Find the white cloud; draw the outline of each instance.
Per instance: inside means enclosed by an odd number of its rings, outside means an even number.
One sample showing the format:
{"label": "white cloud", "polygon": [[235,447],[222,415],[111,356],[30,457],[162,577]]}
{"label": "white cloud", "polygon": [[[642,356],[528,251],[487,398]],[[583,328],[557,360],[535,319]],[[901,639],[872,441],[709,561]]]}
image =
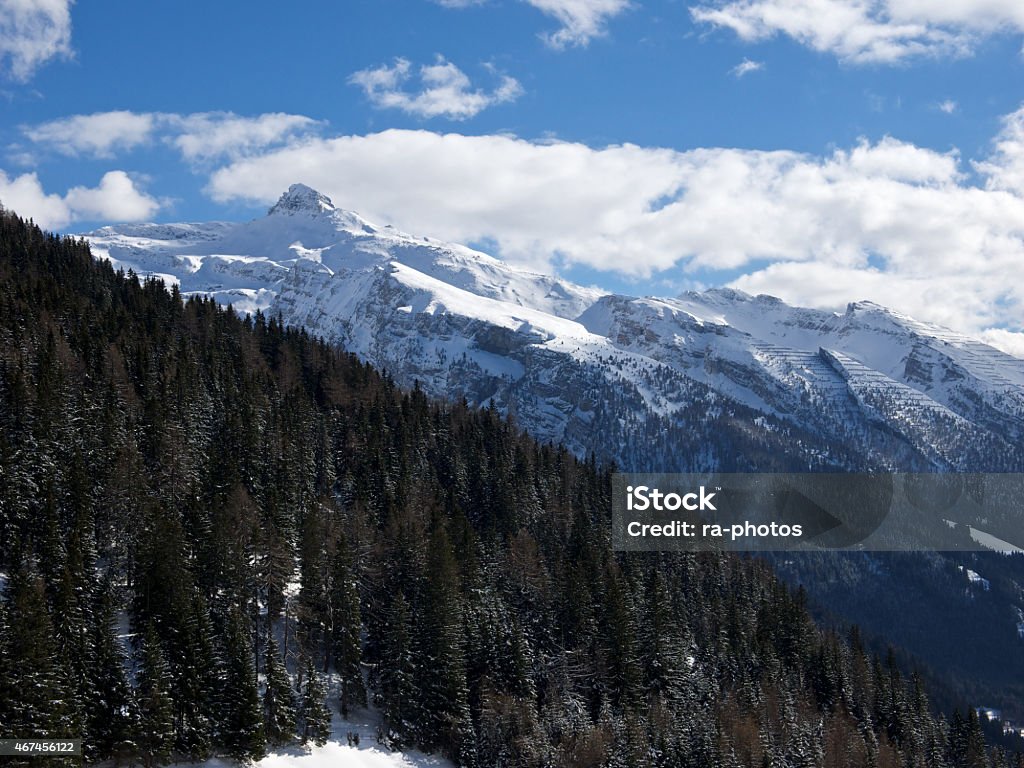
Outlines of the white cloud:
{"label": "white cloud", "polygon": [[315,129],[320,123],[306,116],[281,113],[267,113],[252,117],[239,116],[229,112],[211,112],[169,117],[166,121],[179,132],[169,140],[179,149],[187,161],[206,161],[221,157],[234,158],[284,142]]}
{"label": "white cloud", "polygon": [[220,158],[236,158],[283,143],[315,130],[321,123],[306,116],[280,113],[268,113],[250,117],[227,112],[214,112],[185,114],[161,113],[140,113],[120,110],[83,115],[74,115],[31,126],[23,126],[22,131],[27,138],[39,146],[69,156],[82,155],[107,159],[120,152],[129,151],[158,139],[174,145],[188,162],[204,162]]}
{"label": "white cloud", "polygon": [[10,178],[0,169],[0,201],[6,209],[11,210],[26,218],[31,218],[43,228],[60,229],[75,221],[137,221],[152,218],[160,208],[159,202],[139,190],[127,173],[117,170],[105,173],[98,186],[91,188],[79,186],[73,187],[64,195],[45,192],[35,172]]}
{"label": "white cloud", "polygon": [[995,151],[988,160],[975,164],[975,168],[987,177],[987,184],[990,189],[1011,191],[1018,195],[1024,196],[1024,105],[1020,109],[1003,118],[1003,127],[995,142]]}
{"label": "white cloud", "polygon": [[498,87],[489,92],[474,88],[468,76],[454,64],[439,56],[434,64],[420,66],[418,73],[420,89],[411,91],[405,89],[412,78],[412,65],[407,59],[397,58],[392,66],[384,65],[359,71],[350,76],[349,83],[361,87],[371,102],[378,108],[394,108],[423,118],[444,117],[455,120],[469,119],[490,106],[513,101],[524,92],[516,79],[502,75]]}
{"label": "white cloud", "polygon": [[1024,332],[1014,332],[999,328],[985,330],[981,335],[982,341],[1007,353],[1015,356],[1024,359]]}
{"label": "white cloud", "polygon": [[745,58],[741,62],[729,71],[737,78],[741,78],[750,73],[762,70],[764,67],[764,62],[755,61]]}
{"label": "white cloud", "polygon": [[814,50],[831,53],[843,60],[855,63],[892,63],[916,56],[960,56],[969,54],[982,37],[999,33],[1024,31],[1024,4],[1017,0],[712,0],[691,8],[692,17],[699,23],[730,29],[743,40],[750,42],[767,39],[777,34],[783,34]]}
{"label": "white cloud", "polygon": [[70,10],[73,0],[0,0],[0,66],[6,66],[11,76],[17,81],[27,81],[38,67],[56,57],[67,57],[71,55],[71,23]]}
{"label": "white cloud", "polygon": [[561,24],[561,28],[555,32],[545,36],[545,40],[554,48],[563,48],[569,46],[585,46],[592,38],[602,36],[605,32],[605,26],[608,20],[626,10],[630,4],[628,0],[525,0],[532,6],[553,17]]}
{"label": "white cloud", "polygon": [[44,145],[62,154],[73,156],[80,155],[109,158],[117,151],[130,150],[149,141],[156,126],[158,116],[151,113],[136,113],[120,110],[84,115],[75,115],[24,128],[23,133],[33,142]]}
{"label": "white cloud", "polygon": [[70,212],[65,200],[59,195],[45,193],[35,173],[24,174],[14,178],[10,178],[0,170],[0,203],[5,209],[14,211],[25,218],[32,218],[41,226],[47,228],[57,228],[65,226],[71,219]]}
{"label": "white cloud", "polygon": [[[586,46],[591,39],[604,35],[607,21],[621,13],[631,6],[629,0],[523,0],[524,2],[557,20],[561,26],[557,31],[543,35],[544,40],[554,48],[560,49],[570,46]],[[434,0],[440,5],[451,8],[464,8],[485,3],[488,0]]]}
{"label": "white cloud", "polygon": [[64,197],[75,219],[107,221],[140,221],[152,218],[161,206],[156,200],[139,191],[130,177],[123,171],[117,170],[105,173],[97,187],[93,188],[78,186],[71,188]]}
{"label": "white cloud", "polygon": [[212,174],[208,190],[217,201],[240,199],[269,204],[296,179],[320,188],[340,205],[412,231],[458,241],[493,242],[507,260],[539,267],[573,263],[641,277],[672,268],[707,280],[719,270],[737,270],[736,285],[800,303],[838,308],[850,300],[871,299],[922,318],[974,333],[997,326],[1019,327],[1024,308],[1024,283],[1014,280],[1024,257],[1024,198],[1010,164],[1022,156],[1024,112],[1010,118],[992,156],[980,168],[989,184],[970,185],[957,153],[940,153],[889,138],[824,155],[715,148],[680,151],[624,145],[595,148],[576,143],[532,142],[507,136],[471,136],[395,130],[369,135],[316,139],[229,164]]}
{"label": "white cloud", "polygon": [[939,103],[937,107],[940,111],[946,114],[954,114],[958,109],[958,103],[954,100],[948,99]]}

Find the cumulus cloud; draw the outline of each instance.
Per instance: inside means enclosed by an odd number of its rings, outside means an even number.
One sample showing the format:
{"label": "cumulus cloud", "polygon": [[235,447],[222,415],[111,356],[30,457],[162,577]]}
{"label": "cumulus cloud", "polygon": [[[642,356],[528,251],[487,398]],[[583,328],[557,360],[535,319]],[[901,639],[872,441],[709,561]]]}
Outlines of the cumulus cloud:
{"label": "cumulus cloud", "polygon": [[995,151],[989,159],[975,164],[976,169],[987,177],[988,188],[995,190],[1008,190],[1024,197],[1024,105],[1020,109],[1003,118],[1001,131],[995,141]]}
{"label": "cumulus cloud", "polygon": [[[560,25],[560,29],[542,36],[549,45],[557,49],[561,49],[571,46],[586,46],[591,39],[605,34],[607,21],[628,9],[630,5],[629,0],[522,0],[531,6],[554,18]],[[487,0],[434,0],[440,5],[451,8],[462,8],[483,4]]]}
{"label": "cumulus cloud", "polygon": [[982,38],[1000,32],[1024,32],[1024,4],[1016,0],[712,0],[691,8],[691,15],[696,22],[731,30],[743,40],[750,42],[764,40],[779,34],[785,35],[808,47],[853,63],[892,63],[917,56],[967,56]]}
{"label": "cumulus cloud", "polygon": [[239,116],[229,112],[209,112],[178,116],[168,116],[166,121],[175,135],[170,136],[171,143],[179,149],[187,161],[207,161],[221,157],[234,158],[284,142],[315,129],[321,123],[309,117],[283,113],[268,113],[252,117]]}
{"label": "cumulus cloud", "polygon": [[161,113],[141,113],[120,110],[83,115],[74,115],[39,124],[21,127],[23,134],[37,146],[66,155],[108,158],[158,140],[166,142],[177,148],[188,162],[205,162],[220,158],[238,158],[252,152],[281,144],[316,129],[321,123],[306,116],[281,113],[268,113],[255,116],[240,116],[230,112],[212,112],[187,114]]}
{"label": "cumulus cloud", "polygon": [[0,0],[0,67],[6,68],[10,76],[19,81],[27,81],[39,66],[56,57],[66,57],[71,55],[71,21],[70,10],[73,0]]}
{"label": "cumulus cloud", "polygon": [[12,210],[24,217],[34,219],[37,224],[47,229],[60,229],[75,221],[136,221],[150,219],[159,211],[160,203],[140,190],[128,174],[120,170],[106,172],[96,187],[75,186],[62,195],[46,192],[35,173],[28,173],[12,178],[0,169],[0,201],[6,209]]}
{"label": "cumulus cloud", "polygon": [[473,136],[394,130],[368,135],[315,139],[229,164],[213,173],[207,190],[216,199],[270,203],[297,178],[320,188],[341,205],[407,229],[456,241],[491,242],[508,260],[541,268],[576,264],[643,277],[672,268],[706,281],[731,269],[737,287],[815,306],[840,308],[849,300],[871,299],[925,319],[973,333],[999,326],[1019,328],[1024,302],[1024,284],[1012,280],[1024,258],[1024,197],[1012,166],[1024,146],[1019,116],[1010,117],[991,157],[978,166],[987,184],[970,184],[959,154],[938,152],[889,138],[820,156],[791,152],[715,148],[678,151],[625,144],[598,148],[568,142],[533,142],[508,136]]}
{"label": "cumulus cloud", "polygon": [[361,87],[372,104],[379,108],[394,108],[423,118],[444,117],[455,120],[469,119],[490,106],[513,101],[523,93],[518,80],[502,75],[496,88],[489,92],[474,88],[468,76],[454,64],[439,56],[434,64],[420,66],[416,75],[420,87],[414,91],[406,88],[414,78],[412,63],[403,58],[395,59],[394,64],[359,70],[349,77],[348,83]]}
{"label": "cumulus cloud", "polygon": [[130,150],[149,141],[155,128],[159,116],[152,113],[136,113],[120,110],[84,115],[75,115],[24,128],[23,133],[34,143],[46,146],[59,153],[71,156],[86,155],[109,159],[116,151]]}
{"label": "cumulus cloud", "polygon": [[958,109],[958,104],[955,100],[947,99],[938,104],[937,107],[940,111],[946,114],[954,114]]}
{"label": "cumulus cloud", "polygon": [[983,331],[980,335],[982,341],[1007,353],[1015,356],[1024,359],[1024,332],[1014,332],[999,328],[994,328]]}
{"label": "cumulus cloud", "polygon": [[152,218],[160,206],[156,200],[139,191],[130,177],[123,171],[118,170],[105,173],[97,187],[92,188],[77,186],[69,189],[64,198],[74,219],[86,220],[119,221],[140,221]]}

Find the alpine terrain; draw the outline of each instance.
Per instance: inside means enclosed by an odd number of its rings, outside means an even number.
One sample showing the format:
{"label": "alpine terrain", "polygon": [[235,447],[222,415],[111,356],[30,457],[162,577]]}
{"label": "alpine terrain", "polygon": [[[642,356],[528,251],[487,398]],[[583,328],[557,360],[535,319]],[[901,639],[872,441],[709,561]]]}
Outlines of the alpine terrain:
{"label": "alpine terrain", "polygon": [[795,468],[1009,471],[1024,468],[1024,362],[968,337],[912,319],[868,302],[853,303],[842,314],[792,307],[776,299],[722,288],[668,298],[640,298],[607,294],[553,277],[519,270],[478,251],[373,225],[308,187],[296,183],[262,219],[244,223],[150,224],[107,227],[85,235],[95,254],[142,275],[156,275],[179,285],[182,294],[205,294],[242,312],[262,311],[344,346],[411,387],[415,381],[429,394],[494,405],[510,413],[534,435],[639,472],[765,468],[765,460]]}
{"label": "alpine terrain", "polygon": [[[618,296],[512,267],[479,251],[372,224],[304,185],[296,184],[261,218],[245,223],[144,224],[106,227],[84,235],[96,256],[140,275],[158,275],[187,295],[206,294],[242,313],[263,313],[342,345],[407,387],[417,385],[429,395],[496,407],[541,440],[562,443],[579,456],[594,455],[631,471],[909,471],[1018,472],[1024,470],[1024,361],[956,332],[921,322],[869,302],[853,303],[839,313],[790,306],[777,299],[722,288],[667,298]],[[1008,681],[1024,679],[1024,572],[1020,560],[996,555],[791,557],[776,563],[782,574],[806,585],[821,617],[843,623],[852,621],[911,650],[978,705],[998,706],[1023,718],[1024,693]]]}

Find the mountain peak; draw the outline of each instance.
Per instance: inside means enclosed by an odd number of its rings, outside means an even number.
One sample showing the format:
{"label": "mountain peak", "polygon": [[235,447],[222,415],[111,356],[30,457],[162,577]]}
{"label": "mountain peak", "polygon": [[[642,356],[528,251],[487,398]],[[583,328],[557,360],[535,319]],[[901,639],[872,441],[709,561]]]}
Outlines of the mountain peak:
{"label": "mountain peak", "polygon": [[307,185],[297,183],[291,185],[272,208],[268,211],[268,215],[306,213],[313,214],[334,211],[335,208],[330,198]]}

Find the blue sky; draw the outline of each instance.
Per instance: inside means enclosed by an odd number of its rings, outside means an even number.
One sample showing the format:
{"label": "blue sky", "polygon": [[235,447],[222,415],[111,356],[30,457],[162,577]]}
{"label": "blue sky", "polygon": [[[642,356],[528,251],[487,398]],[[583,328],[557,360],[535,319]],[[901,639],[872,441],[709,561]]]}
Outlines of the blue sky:
{"label": "blue sky", "polygon": [[290,182],[304,181],[370,218],[427,234],[481,245],[512,261],[623,292],[664,294],[722,283],[823,307],[866,297],[1023,351],[1024,288],[1012,285],[1024,257],[1024,7],[1016,0],[360,0],[301,3],[70,3],[66,0],[0,0],[0,201],[60,231],[80,232],[114,221],[238,219],[257,217]]}

